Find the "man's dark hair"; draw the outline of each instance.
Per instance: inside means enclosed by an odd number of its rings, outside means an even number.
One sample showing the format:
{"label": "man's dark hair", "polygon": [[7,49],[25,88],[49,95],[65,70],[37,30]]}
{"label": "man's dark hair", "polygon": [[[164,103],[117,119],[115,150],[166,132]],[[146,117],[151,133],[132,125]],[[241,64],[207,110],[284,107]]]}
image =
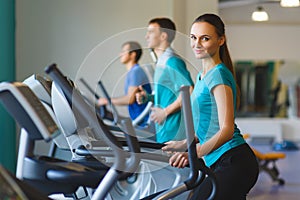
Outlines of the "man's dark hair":
{"label": "man's dark hair", "polygon": [[129,46],[129,53],[135,52],[136,54],[135,61],[138,62],[142,55],[142,48],[140,44],[138,42],[134,41],[129,41],[125,43],[121,46],[124,46],[128,44]]}
{"label": "man's dark hair", "polygon": [[175,37],[176,32],[176,28],[175,24],[171,19],[167,18],[153,18],[155,19],[151,19],[148,24],[150,24],[157,23],[160,27],[162,32],[166,32],[168,36],[168,37],[167,41],[171,44]]}

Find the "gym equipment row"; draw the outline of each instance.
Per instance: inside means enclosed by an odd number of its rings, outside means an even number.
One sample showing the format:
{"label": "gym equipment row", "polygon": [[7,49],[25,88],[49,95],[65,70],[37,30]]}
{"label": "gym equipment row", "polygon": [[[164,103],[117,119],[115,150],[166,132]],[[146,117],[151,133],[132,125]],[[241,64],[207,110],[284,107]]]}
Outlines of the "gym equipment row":
{"label": "gym equipment row", "polygon": [[[166,155],[156,154],[156,155],[151,152],[142,152],[131,121],[127,119],[121,119],[121,125],[126,143],[126,148],[124,148],[125,141],[121,142],[119,140],[103,122],[97,114],[95,114],[94,109],[70,83],[54,64],[46,68],[46,72],[58,86],[63,92],[67,100],[72,106],[72,110],[76,119],[76,125],[78,130],[85,130],[88,126],[90,131],[84,131],[83,135],[87,133],[95,136],[95,140],[102,140],[107,145],[102,145],[110,150],[93,149],[89,152],[90,158],[99,158],[93,153],[101,154],[112,158],[112,163],[105,165],[105,169],[95,167],[100,159],[91,159],[93,164],[89,166],[83,164],[79,162],[68,161],[46,156],[37,156],[33,155],[34,141],[43,139],[46,141],[55,140],[62,131],[64,136],[67,136],[59,127],[53,117],[49,113],[39,99],[25,83],[0,83],[0,94],[1,100],[5,107],[23,129],[21,136],[25,138],[20,146],[23,152],[23,161],[21,175],[24,182],[33,186],[47,195],[55,193],[62,193],[77,200],[76,192],[79,187],[93,190],[87,192],[91,199],[114,199],[109,194],[114,186],[121,180],[125,180],[129,177],[136,177],[135,174],[139,167],[141,160],[146,159],[156,162],[158,161],[167,163],[168,158]],[[195,161],[190,163],[190,178],[180,184],[178,184],[170,189],[165,189],[157,193],[150,191],[157,199],[169,199],[191,189],[200,184],[204,178],[210,178],[214,184],[214,177],[205,165],[202,159],[196,159],[193,131],[188,129],[186,133],[192,135],[189,140],[190,144],[188,148],[190,159]],[[154,199],[147,194],[143,197]],[[190,128],[194,126],[190,124],[185,127]],[[186,123],[193,121],[190,118]],[[66,140],[69,145],[71,140]],[[215,190],[210,195],[214,196]]]}

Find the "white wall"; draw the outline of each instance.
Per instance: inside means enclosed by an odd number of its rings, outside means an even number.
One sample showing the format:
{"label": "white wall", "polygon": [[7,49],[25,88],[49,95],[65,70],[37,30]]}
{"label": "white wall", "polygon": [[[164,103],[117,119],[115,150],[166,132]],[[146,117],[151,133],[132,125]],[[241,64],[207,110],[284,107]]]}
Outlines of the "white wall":
{"label": "white wall", "polygon": [[[116,36],[135,29],[144,29],[151,18],[158,16],[166,16],[174,19],[177,25],[179,30],[185,33],[187,25],[191,23],[194,17],[204,12],[217,12],[217,0],[191,0],[187,1],[175,0],[153,0],[149,1],[145,0],[72,0],[16,0],[16,20],[17,24],[16,31],[16,43],[17,65],[16,76],[18,80],[22,80],[33,73],[43,73],[44,67],[51,63],[55,62],[59,64],[70,77],[75,77],[77,70],[85,58],[97,45],[112,39]],[[144,31],[139,31],[138,38],[134,35],[127,34],[125,39],[138,39],[145,46]],[[121,42],[117,41],[115,43],[116,48],[105,49],[105,53],[113,52],[118,53],[120,49]]]}
{"label": "white wall", "polygon": [[[127,40],[138,40],[144,48],[146,44],[144,38],[148,21],[153,17],[164,16],[172,18],[175,22],[180,33],[177,34],[176,41],[174,47],[178,49],[182,56],[188,60],[194,58],[190,54],[189,42],[187,34],[191,23],[195,17],[206,12],[217,13],[217,0],[190,0],[186,1],[178,0],[102,0],[16,0],[16,19],[17,23],[16,32],[16,66],[16,74],[17,80],[22,81],[27,77],[34,73],[44,74],[44,68],[51,63],[57,63],[64,73],[73,79],[84,77],[95,88],[98,80],[101,79],[108,85],[108,91],[114,91],[115,95],[122,93],[123,85],[123,80],[125,69],[119,62],[118,58],[121,44]],[[144,51],[144,55],[141,62],[144,63],[152,63],[148,51]],[[189,51],[188,56],[186,56],[186,51]]]}
{"label": "white wall", "polygon": [[[16,30],[17,44],[17,79],[21,80],[31,74],[39,72],[43,73],[44,67],[53,62],[58,63],[69,76],[73,77],[86,56],[95,46],[115,34],[138,27],[145,27],[146,23],[152,16],[171,15],[170,0],[162,1],[156,0],[150,1],[128,0],[83,0],[16,0],[16,17],[17,25]],[[159,5],[159,9],[155,9],[155,5]],[[118,47],[115,51],[119,51]]]}
{"label": "white wall", "polygon": [[249,24],[245,25],[227,25],[227,35],[229,46],[233,59],[240,60],[281,60],[300,60],[299,55],[299,50],[300,42],[299,38],[300,32],[300,25],[287,25],[253,24]]}

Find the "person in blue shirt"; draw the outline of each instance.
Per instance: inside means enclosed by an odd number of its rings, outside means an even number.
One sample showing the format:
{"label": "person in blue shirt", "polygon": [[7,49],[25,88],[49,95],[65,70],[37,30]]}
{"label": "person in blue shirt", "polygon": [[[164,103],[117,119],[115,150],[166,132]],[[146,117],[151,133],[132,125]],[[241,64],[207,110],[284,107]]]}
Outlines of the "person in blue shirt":
{"label": "person in blue shirt", "polygon": [[[195,128],[195,133],[199,143],[197,146],[197,154],[199,158],[203,157],[207,166],[211,168],[215,174],[217,181],[217,191],[215,199],[229,200],[245,200],[248,193],[257,181],[259,171],[257,161],[253,152],[242,136],[239,129],[235,123],[236,112],[239,102],[239,91],[236,82],[234,69],[227,46],[225,32],[224,24],[220,17],[214,14],[204,14],[195,19],[191,27],[190,34],[190,43],[196,58],[201,60],[202,69],[199,73],[197,79],[191,98],[193,119]],[[193,190],[191,199],[207,199],[211,191],[211,184],[209,180],[205,180],[202,184]],[[170,165],[175,167],[182,168],[188,165],[189,162],[187,152],[174,152],[169,161]],[[186,140],[168,142],[166,147],[163,148],[164,151],[173,151],[186,147]]]}
{"label": "person in blue shirt", "polygon": [[[142,113],[146,106],[146,104],[137,104],[135,97],[135,93],[139,91],[137,87],[141,86],[149,93],[151,93],[151,86],[148,77],[144,71],[138,63],[142,55],[142,47],[138,42],[134,41],[127,41],[122,46],[122,50],[120,54],[120,62],[125,65],[127,72],[124,87],[124,91],[125,95],[119,97],[115,97],[111,98],[111,102],[115,105],[124,106],[128,105],[128,109],[130,117],[133,121],[135,119]],[[137,124],[141,127],[148,125],[147,120],[148,122],[149,115],[147,115]],[[107,105],[109,101],[105,98],[98,98],[98,106]]]}
{"label": "person in blue shirt", "polygon": [[155,122],[156,140],[159,143],[163,143],[172,140],[181,140],[185,138],[184,126],[183,119],[181,115],[181,107],[180,88],[182,85],[193,86],[193,82],[185,63],[181,57],[175,53],[175,51],[170,46],[175,37],[176,29],[174,22],[167,18],[153,18],[148,22],[147,32],[145,37],[148,45],[148,48],[153,49],[157,57],[157,61],[154,74],[154,95],[151,95],[140,88],[141,92],[136,94],[137,101],[140,103],[144,103],[148,101],[153,101],[154,105],[151,111],[150,119]]}

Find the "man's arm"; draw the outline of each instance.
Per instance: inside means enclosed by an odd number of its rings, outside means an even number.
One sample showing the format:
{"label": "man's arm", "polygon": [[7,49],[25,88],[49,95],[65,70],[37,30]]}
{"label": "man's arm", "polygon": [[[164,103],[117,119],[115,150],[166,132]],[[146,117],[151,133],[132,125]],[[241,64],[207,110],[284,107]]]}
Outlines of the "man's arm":
{"label": "man's arm", "polygon": [[[118,97],[115,97],[111,98],[112,104],[122,106],[133,104],[136,101],[135,96],[135,95],[138,91],[138,87],[136,86],[131,86],[128,88],[128,92],[127,95],[122,96]],[[99,98],[98,100],[98,104],[99,106],[103,105],[107,105],[108,104],[108,100],[105,98]]]}
{"label": "man's arm", "polygon": [[135,101],[135,95],[138,91],[138,87],[136,86],[130,86],[128,89],[127,95],[112,98],[111,100],[114,105],[129,105],[134,103]]}
{"label": "man's arm", "polygon": [[[150,110],[154,111],[151,114],[151,120],[159,124],[161,124],[167,117],[169,115],[173,113],[178,112],[181,108],[181,96],[179,95],[177,99],[172,103],[165,108],[163,109],[158,107],[154,107]],[[194,87],[190,86],[190,93],[192,92],[193,88]]]}
{"label": "man's arm", "polygon": [[[181,109],[182,99],[181,100],[181,95],[179,95],[177,99],[171,104],[169,105],[165,108],[164,109],[164,110],[166,117],[169,115],[178,111]],[[192,93],[193,87],[194,86],[190,86],[190,94]]]}

